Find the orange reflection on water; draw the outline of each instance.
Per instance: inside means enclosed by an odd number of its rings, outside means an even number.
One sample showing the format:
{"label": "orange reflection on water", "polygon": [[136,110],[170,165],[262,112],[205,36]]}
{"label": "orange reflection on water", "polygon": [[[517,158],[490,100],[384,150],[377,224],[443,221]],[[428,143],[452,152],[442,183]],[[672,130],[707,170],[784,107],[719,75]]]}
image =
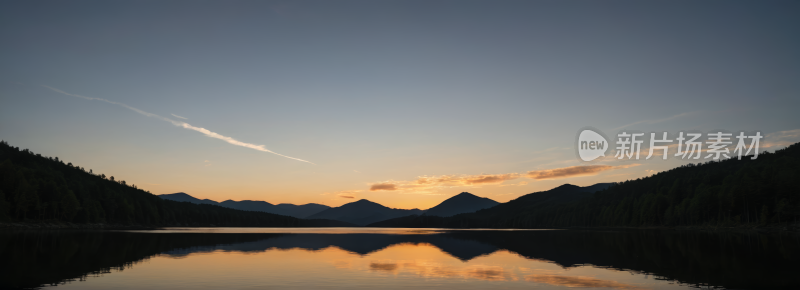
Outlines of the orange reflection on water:
{"label": "orange reflection on water", "polygon": [[468,278],[491,281],[506,281],[517,280],[503,268],[499,266],[477,265],[472,265],[464,267],[451,266],[433,262],[429,260],[417,260],[415,261],[372,262],[369,263],[369,270],[374,271],[379,271],[399,275],[405,273],[413,274],[420,277],[433,278]]}
{"label": "orange reflection on water", "polygon": [[604,280],[591,277],[554,275],[547,274],[541,275],[534,274],[525,276],[525,280],[533,282],[543,283],[556,286],[577,287],[600,288],[629,289],[648,289],[646,288],[640,287],[608,280]]}
{"label": "orange reflection on water", "polygon": [[685,288],[630,273],[586,266],[566,269],[552,263],[527,259],[509,251],[501,250],[465,261],[449,255],[432,244],[422,243],[405,243],[395,245],[364,255],[349,252],[333,246],[317,250],[307,250],[299,248],[279,250],[274,248],[256,251],[217,250],[201,253],[191,253],[175,258],[171,256],[159,256],[130,268],[83,281],[60,286],[58,288],[95,289],[240,289],[280,288],[311,289],[320,287],[338,289],[394,289],[414,287],[449,289],[529,289],[533,287],[547,289],[586,288],[643,289],[652,288]]}

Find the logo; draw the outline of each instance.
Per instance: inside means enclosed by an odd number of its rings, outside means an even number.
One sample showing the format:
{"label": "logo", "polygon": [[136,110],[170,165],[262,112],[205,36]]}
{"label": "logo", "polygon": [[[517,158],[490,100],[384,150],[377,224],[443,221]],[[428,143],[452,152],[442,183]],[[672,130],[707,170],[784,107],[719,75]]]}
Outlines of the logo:
{"label": "logo", "polygon": [[596,132],[590,129],[585,129],[580,132],[578,139],[578,153],[580,157],[583,161],[591,161],[599,157],[604,156],[609,146],[608,142],[603,136]]}
{"label": "logo", "polygon": [[[674,136],[666,132],[653,132],[647,133],[627,130],[618,132],[616,143],[614,158],[619,159],[634,159],[638,160],[642,157],[647,160],[660,157],[665,160],[670,156],[679,157],[683,159],[707,159],[720,160],[736,158],[740,160],[744,157],[758,159],[760,139],[764,138],[760,131],[734,133],[721,130],[716,130],[706,134],[698,132],[680,132]],[[580,129],[575,144],[576,152],[580,159],[587,162],[606,156],[606,153],[610,146],[608,140],[602,132],[592,127],[585,127]],[[673,150],[678,151],[673,154]],[[704,141],[703,137],[707,137]]]}

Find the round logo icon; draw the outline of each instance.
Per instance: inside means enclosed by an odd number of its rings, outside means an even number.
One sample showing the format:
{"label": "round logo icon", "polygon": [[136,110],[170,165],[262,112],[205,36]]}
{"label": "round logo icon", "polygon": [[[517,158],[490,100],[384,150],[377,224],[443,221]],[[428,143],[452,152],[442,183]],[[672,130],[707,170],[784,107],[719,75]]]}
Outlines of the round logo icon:
{"label": "round logo icon", "polygon": [[581,131],[578,137],[578,143],[577,145],[579,157],[584,161],[591,161],[605,155],[606,149],[607,151],[609,145],[607,140],[603,136],[596,132],[589,129],[585,129]]}

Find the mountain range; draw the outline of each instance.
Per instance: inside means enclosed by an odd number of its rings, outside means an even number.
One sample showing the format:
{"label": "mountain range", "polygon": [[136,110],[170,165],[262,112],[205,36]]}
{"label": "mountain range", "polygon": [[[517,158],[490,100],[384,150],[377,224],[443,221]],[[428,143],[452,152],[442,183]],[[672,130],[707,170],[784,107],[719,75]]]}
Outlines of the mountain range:
{"label": "mountain range", "polygon": [[447,217],[462,213],[469,213],[501,204],[486,197],[479,197],[467,192],[463,192],[444,201],[428,210],[412,209],[395,209],[364,199],[337,207],[330,207],[323,205],[311,203],[303,205],[285,204],[274,205],[268,202],[247,200],[239,201],[228,200],[221,202],[205,199],[199,199],[180,191],[179,193],[159,195],[162,199],[199,204],[210,204],[235,209],[249,211],[258,211],[309,219],[326,219],[346,222],[362,226],[373,223],[396,218],[414,215],[424,215]]}
{"label": "mountain range", "polygon": [[[82,224],[154,226],[227,226],[288,227],[349,226],[353,225],[455,228],[509,228],[687,226],[705,225],[724,226],[796,226],[800,216],[800,185],[795,181],[800,172],[800,142],[774,152],[764,151],[755,156],[684,165],[646,177],[612,184],[601,184],[585,187],[566,184],[550,190],[526,195],[511,201],[493,206],[487,200],[462,193],[427,211],[392,209],[367,200],[362,200],[335,208],[314,204],[299,205],[283,204],[276,205],[259,201],[227,201],[219,203],[208,199],[197,199],[184,193],[157,196],[124,181],[93,172],[54,157],[48,157],[0,142],[0,221],[22,222],[52,220]],[[307,220],[316,217],[329,217],[337,220]],[[473,200],[465,206],[460,206],[461,200]],[[59,207],[45,206],[58,203]]]}
{"label": "mountain range", "polygon": [[283,215],[306,219],[324,219],[344,222],[362,226],[394,226],[403,225],[414,226],[408,222],[418,217],[440,217],[444,218],[465,213],[474,213],[478,211],[485,215],[501,215],[509,211],[517,211],[525,209],[531,209],[541,205],[552,205],[570,202],[582,199],[589,196],[595,192],[609,187],[612,183],[601,183],[590,186],[582,187],[566,184],[547,191],[528,194],[507,203],[499,203],[491,199],[477,196],[467,192],[463,192],[447,199],[439,204],[427,210],[413,209],[395,209],[364,199],[334,207],[311,203],[303,205],[285,204],[274,205],[268,202],[247,200],[239,201],[228,200],[221,202],[205,199],[199,199],[182,192],[178,193],[159,195],[162,199],[199,204],[209,204],[246,211],[257,211]]}
{"label": "mountain range", "polygon": [[343,221],[363,226],[372,223],[394,218],[423,213],[418,209],[393,209],[365,199],[343,205],[339,207],[331,208],[324,210],[309,217],[313,219],[327,219]]}
{"label": "mountain range", "polygon": [[181,202],[188,202],[196,204],[207,204],[216,205],[228,208],[247,211],[257,211],[270,213],[300,218],[307,218],[317,213],[330,208],[329,206],[312,203],[302,205],[286,204],[285,203],[274,205],[264,201],[255,201],[247,200],[239,201],[227,200],[222,202],[218,202],[207,199],[199,199],[185,193],[181,192],[177,193],[158,195],[163,199]]}
{"label": "mountain range", "polygon": [[[447,200],[441,204],[428,210],[424,215],[405,216],[374,223],[368,226],[381,227],[445,227],[449,221],[445,218],[460,214],[467,214],[471,217],[478,216],[485,220],[490,220],[510,214],[521,212],[534,212],[543,207],[551,207],[584,199],[599,191],[610,187],[613,183],[599,183],[594,185],[583,187],[567,184],[545,191],[531,193],[505,203],[497,203],[492,200],[484,201],[477,200],[482,198],[466,193],[462,193]],[[459,212],[446,210],[457,204],[465,204],[475,205],[481,203],[487,206],[476,210]],[[491,206],[489,201],[496,204]],[[454,213],[448,215],[441,213]]]}
{"label": "mountain range", "polygon": [[483,217],[496,216],[502,216],[514,212],[534,212],[541,207],[550,207],[568,203],[584,199],[599,191],[607,188],[613,185],[613,183],[599,183],[590,186],[582,187],[570,184],[565,184],[549,190],[525,195],[518,198],[491,208],[486,209],[476,213]]}

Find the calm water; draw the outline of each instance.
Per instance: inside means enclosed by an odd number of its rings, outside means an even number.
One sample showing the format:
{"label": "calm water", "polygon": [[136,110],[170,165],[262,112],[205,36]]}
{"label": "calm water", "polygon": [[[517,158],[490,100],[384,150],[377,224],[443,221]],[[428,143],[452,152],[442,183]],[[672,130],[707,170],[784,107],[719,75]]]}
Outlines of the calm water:
{"label": "calm water", "polygon": [[800,239],[795,235],[740,234],[673,231],[585,231],[563,230],[513,231],[449,231],[437,229],[303,228],[171,228],[151,231],[0,231],[0,258],[3,264],[0,283],[4,288],[37,287],[52,289],[300,289],[407,289],[570,289],[577,288],[630,289],[686,289],[692,287],[717,287],[747,289],[778,288],[799,289]]}

